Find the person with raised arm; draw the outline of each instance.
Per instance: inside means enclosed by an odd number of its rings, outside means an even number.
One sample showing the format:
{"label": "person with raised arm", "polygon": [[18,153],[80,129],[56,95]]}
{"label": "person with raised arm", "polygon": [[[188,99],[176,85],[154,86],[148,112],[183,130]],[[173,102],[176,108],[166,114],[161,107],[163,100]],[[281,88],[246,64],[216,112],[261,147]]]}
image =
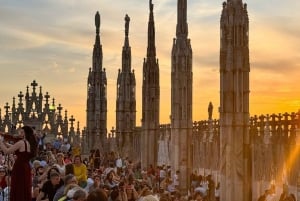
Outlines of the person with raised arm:
{"label": "person with raised arm", "polygon": [[28,126],[23,126],[19,131],[19,136],[22,138],[12,145],[6,144],[3,137],[0,137],[0,149],[6,154],[15,153],[17,158],[13,166],[11,174],[11,182],[10,201],[31,201],[32,187],[31,167],[29,162],[32,158],[36,156],[37,152],[37,142],[32,128]]}

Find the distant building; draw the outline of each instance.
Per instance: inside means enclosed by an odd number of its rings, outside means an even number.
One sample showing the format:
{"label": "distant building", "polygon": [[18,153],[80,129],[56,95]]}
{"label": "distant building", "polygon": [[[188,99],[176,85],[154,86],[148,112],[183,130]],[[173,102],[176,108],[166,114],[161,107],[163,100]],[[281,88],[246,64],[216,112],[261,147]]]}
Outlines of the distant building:
{"label": "distant building", "polygon": [[10,107],[8,102],[4,107],[4,114],[3,118],[0,109],[0,132],[6,132],[12,134],[16,134],[17,129],[25,125],[31,126],[39,133],[47,135],[45,141],[50,141],[57,137],[66,138],[71,142],[79,142],[80,138],[80,134],[79,121],[77,124],[77,130],[75,133],[74,125],[75,119],[72,115],[70,119],[68,117],[67,110],[63,111],[61,104],[56,105],[54,97],[51,101],[50,96],[47,91],[43,96],[41,85],[39,88],[39,92],[37,92],[37,88],[38,84],[35,80],[31,83],[32,89],[32,93],[29,92],[29,86],[27,86],[26,93],[24,94],[20,91],[17,102],[15,97],[13,97],[13,101]]}

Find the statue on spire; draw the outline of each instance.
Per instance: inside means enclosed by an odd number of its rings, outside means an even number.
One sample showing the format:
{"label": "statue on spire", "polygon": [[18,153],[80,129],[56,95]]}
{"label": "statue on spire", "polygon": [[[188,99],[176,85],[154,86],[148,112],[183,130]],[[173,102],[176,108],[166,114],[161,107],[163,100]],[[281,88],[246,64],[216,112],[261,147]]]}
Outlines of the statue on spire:
{"label": "statue on spire", "polygon": [[213,105],[212,102],[209,102],[208,110],[208,114],[209,118],[207,119],[212,120],[213,109]]}
{"label": "statue on spire", "polygon": [[98,11],[97,12],[95,16],[95,24],[97,33],[99,33],[100,23],[100,15]]}
{"label": "statue on spire", "polygon": [[153,12],[153,5],[152,0],[149,1],[150,12]]}
{"label": "statue on spire", "polygon": [[125,32],[126,38],[128,36],[129,30],[129,26],[130,18],[126,13],[125,20]]}

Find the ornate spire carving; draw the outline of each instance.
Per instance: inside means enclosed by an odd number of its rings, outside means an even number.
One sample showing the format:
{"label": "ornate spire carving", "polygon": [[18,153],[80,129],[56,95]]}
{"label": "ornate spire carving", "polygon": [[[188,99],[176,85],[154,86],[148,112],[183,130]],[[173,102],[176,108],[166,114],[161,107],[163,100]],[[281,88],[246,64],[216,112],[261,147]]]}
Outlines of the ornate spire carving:
{"label": "ornate spire carving", "polygon": [[149,3],[150,12],[149,16],[148,29],[148,40],[147,55],[148,59],[150,57],[154,57],[155,59],[156,55],[155,40],[155,29],[154,20],[153,9],[154,5],[152,4],[152,0],[150,0]]}
{"label": "ornate spire carving", "polygon": [[131,70],[131,48],[129,44],[129,37],[128,39],[129,32],[129,28],[130,18],[126,13],[125,20],[125,38],[124,45],[122,51],[122,70],[119,70],[118,74],[117,83],[117,92],[116,115],[116,121],[117,123],[116,128],[118,133],[119,147],[121,152],[128,156],[132,155],[133,153],[132,149],[133,145],[133,141],[131,141],[133,133],[133,129],[135,128],[136,122],[136,111],[135,88],[135,78],[134,71]]}
{"label": "ornate spire carving", "polygon": [[97,36],[99,34],[100,24],[100,15],[98,11],[97,12],[95,16],[95,20],[96,32]]}
{"label": "ornate spire carving", "polygon": [[188,34],[187,14],[187,0],[178,0],[178,4],[177,9],[178,9],[177,16],[177,23],[176,34],[177,38],[180,37],[182,37],[187,38]]}
{"label": "ornate spire carving", "polygon": [[95,19],[96,35],[94,47],[93,52],[93,70],[96,71],[102,71],[102,57],[103,59],[102,46],[100,40],[100,15],[98,11],[97,12],[95,15]]}
{"label": "ornate spire carving", "polygon": [[[102,46],[100,38],[100,31],[101,19],[98,10],[95,15],[96,38],[93,50],[92,68],[89,68],[88,76],[87,91],[87,120],[86,124],[87,126],[86,133],[87,147],[83,150],[84,152],[95,147],[95,146],[99,146],[105,145],[107,120],[107,97],[106,99],[107,82],[105,70],[103,67],[103,57]],[[96,135],[98,135],[97,139],[99,139],[99,134],[101,139],[101,145],[100,144],[99,140],[96,140]],[[99,124],[97,133],[95,129]]]}
{"label": "ornate spire carving", "polygon": [[129,29],[130,17],[126,14],[124,19],[125,21],[125,37],[123,49],[122,56],[122,71],[125,72],[131,72],[131,48],[129,44],[129,36],[128,38],[129,33]]}
{"label": "ornate spire carving", "polygon": [[125,47],[129,47],[129,37],[128,39],[129,32],[129,28],[130,18],[126,13],[125,20],[125,40],[124,45]]}

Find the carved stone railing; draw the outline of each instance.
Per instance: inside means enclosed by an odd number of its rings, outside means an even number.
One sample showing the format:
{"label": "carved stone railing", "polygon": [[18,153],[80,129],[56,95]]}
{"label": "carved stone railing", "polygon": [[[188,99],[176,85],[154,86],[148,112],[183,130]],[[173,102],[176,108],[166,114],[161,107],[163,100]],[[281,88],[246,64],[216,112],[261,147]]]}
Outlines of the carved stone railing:
{"label": "carved stone railing", "polygon": [[[296,184],[300,170],[300,111],[297,113],[290,113],[254,116],[249,119],[249,130],[251,141],[253,180],[273,182],[288,183],[294,185]],[[203,169],[209,171],[218,171],[220,158],[219,154],[220,140],[220,131],[219,120],[213,120],[197,121],[193,123],[193,169]],[[171,155],[170,150],[171,128],[169,124],[160,126],[159,151],[160,152],[159,157],[162,153],[165,158]],[[165,159],[158,162],[168,164]],[[163,146],[168,146],[167,148],[163,148]]]}
{"label": "carved stone railing", "polygon": [[289,113],[255,116],[250,119],[250,135],[252,140],[253,166],[254,180],[261,180],[279,182],[295,185],[297,182],[299,171],[299,160],[300,156],[299,147],[299,140],[296,139],[300,137],[300,112],[288,114]]}

